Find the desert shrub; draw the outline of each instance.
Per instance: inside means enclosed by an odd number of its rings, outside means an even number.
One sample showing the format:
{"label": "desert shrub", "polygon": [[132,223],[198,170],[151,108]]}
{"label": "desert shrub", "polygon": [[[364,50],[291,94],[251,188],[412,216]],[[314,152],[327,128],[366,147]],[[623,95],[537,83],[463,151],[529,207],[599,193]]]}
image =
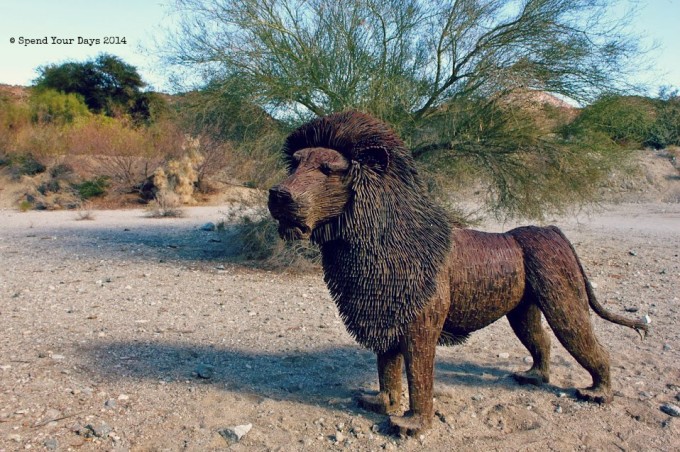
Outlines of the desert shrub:
{"label": "desert shrub", "polygon": [[45,172],[46,166],[34,157],[32,153],[27,154],[13,155],[9,157],[9,165],[12,177],[18,179],[25,175],[30,176]]}
{"label": "desert shrub", "polygon": [[49,173],[52,178],[68,178],[74,174],[74,170],[72,166],[68,164],[63,163],[59,163],[50,168]]}
{"label": "desert shrub", "polygon": [[89,115],[90,113],[87,106],[79,95],[72,93],[67,94],[50,89],[32,91],[29,102],[31,118],[34,123],[43,123],[64,124],[69,123],[79,117]]}
{"label": "desert shrub", "polygon": [[108,177],[104,176],[100,176],[89,180],[86,180],[78,184],[74,184],[73,186],[76,190],[81,198],[84,200],[104,195],[109,185],[109,181]]}
{"label": "desert shrub", "polygon": [[156,194],[154,199],[147,205],[147,216],[151,218],[176,218],[184,216],[184,212],[179,205],[181,205],[179,197],[177,194],[168,190],[159,190]]}
{"label": "desert shrub", "polygon": [[605,95],[585,108],[570,127],[572,133],[583,134],[587,129],[603,133],[616,143],[628,148],[638,148],[647,143],[657,120],[657,108],[653,99],[635,96]]}
{"label": "desert shrub", "polygon": [[164,157],[155,148],[151,137],[144,128],[136,128],[122,121],[102,116],[94,116],[87,118],[81,118],[68,129],[68,141],[69,147],[74,154],[85,155],[94,157],[94,173],[108,177],[116,190],[126,192],[132,191],[134,187],[150,175],[151,171],[161,163]]}
{"label": "desert shrub", "polygon": [[49,193],[58,193],[61,189],[61,187],[58,179],[52,178],[42,183],[37,187],[37,191],[42,195],[46,195]]}
{"label": "desert shrub", "polygon": [[666,99],[661,98],[657,102],[657,118],[646,140],[645,144],[656,149],[662,149],[671,146],[680,146],[680,97],[675,95]]}
{"label": "desert shrub", "polygon": [[237,243],[236,255],[237,259],[250,262],[263,267],[275,269],[291,269],[308,270],[318,265],[320,261],[320,254],[318,248],[307,241],[284,242],[278,235],[278,226],[276,222],[270,215],[265,206],[260,205],[253,207],[241,205],[238,209],[231,211],[226,222],[232,224],[231,232],[233,236],[229,243]]}

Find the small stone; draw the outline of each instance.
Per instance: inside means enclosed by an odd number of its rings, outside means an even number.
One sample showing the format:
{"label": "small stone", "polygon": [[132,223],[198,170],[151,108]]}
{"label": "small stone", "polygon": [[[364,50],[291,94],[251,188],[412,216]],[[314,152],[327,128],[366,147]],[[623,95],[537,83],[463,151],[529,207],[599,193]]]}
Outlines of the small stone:
{"label": "small stone", "polygon": [[661,408],[661,411],[671,416],[676,417],[680,417],[680,408],[676,405],[670,403],[666,403],[666,404],[661,405],[660,410]]}
{"label": "small stone", "polygon": [[664,351],[668,351],[672,350],[672,347],[669,345],[671,344],[665,343],[662,348],[663,348]]}
{"label": "small stone", "polygon": [[499,353],[497,356],[502,359],[506,359],[510,357],[510,354],[506,352],[502,352],[504,353]]}
{"label": "small stone", "polygon": [[65,356],[60,354],[54,354],[50,357],[54,360],[61,360],[65,359]]}
{"label": "small stone", "polygon": [[118,396],[118,400],[121,401],[125,401],[129,399],[129,396],[125,394],[121,394]]}
{"label": "small stone", "polygon": [[563,412],[563,410],[561,406],[559,405],[557,405],[555,409],[555,412],[559,414]]}
{"label": "small stone", "polygon": [[334,440],[338,443],[341,443],[345,438],[342,432],[336,432],[334,436]]}
{"label": "small stone", "polygon": [[108,436],[108,435],[112,430],[110,426],[103,422],[96,425],[88,424],[85,428],[90,430],[93,434],[95,436],[99,438],[103,438]]}
{"label": "small stone", "polygon": [[480,401],[484,399],[484,397],[483,395],[478,393],[472,396],[472,400],[476,401]]}
{"label": "small stone", "polygon": [[565,392],[559,392],[558,395],[559,398],[564,398],[568,396],[569,395]]}
{"label": "small stone", "polygon": [[651,324],[651,318],[647,315],[646,314],[643,318],[644,323],[647,324]]}
{"label": "small stone", "polygon": [[18,434],[9,434],[7,438],[11,441],[17,442],[21,442],[22,439],[20,435]]}
{"label": "small stone", "polygon": [[638,311],[639,309],[638,307],[634,306],[628,306],[630,307],[625,307],[625,311],[633,313]]}
{"label": "small stone", "polygon": [[203,231],[214,231],[216,230],[216,226],[215,224],[211,222],[206,222],[208,223],[203,224],[199,229]]}
{"label": "small stone", "polygon": [[637,256],[637,251],[635,250],[630,250],[629,253],[629,255],[633,256]]}
{"label": "small stone", "polygon": [[105,407],[110,408],[115,408],[116,404],[116,400],[114,399],[107,399],[105,403]]}
{"label": "small stone", "polygon": [[342,422],[341,422],[337,424],[336,427],[338,431],[343,431],[345,426],[346,425]]}
{"label": "small stone", "polygon": [[523,358],[524,363],[530,364],[533,363],[533,358],[531,356],[527,356]]}
{"label": "small stone", "polygon": [[58,441],[54,438],[47,438],[43,443],[46,449],[51,450],[57,450],[58,448]]}
{"label": "small stone", "polygon": [[199,378],[205,379],[209,379],[213,377],[214,372],[214,368],[212,365],[206,364],[200,364],[196,367],[195,372]]}
{"label": "small stone", "polygon": [[593,289],[597,289],[598,288],[598,284],[596,282],[592,282],[591,280],[590,284]]}
{"label": "small stone", "polygon": [[252,428],[252,424],[250,422],[249,424],[239,425],[234,427],[230,427],[220,430],[219,433],[228,443],[235,443],[240,441]]}

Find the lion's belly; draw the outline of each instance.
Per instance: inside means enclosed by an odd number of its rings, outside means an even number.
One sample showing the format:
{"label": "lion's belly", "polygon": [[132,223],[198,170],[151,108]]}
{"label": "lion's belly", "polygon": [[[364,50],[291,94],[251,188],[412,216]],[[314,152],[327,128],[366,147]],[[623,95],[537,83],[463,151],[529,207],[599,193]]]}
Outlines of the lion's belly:
{"label": "lion's belly", "polygon": [[510,235],[487,233],[471,230],[460,229],[452,231],[452,249],[449,262],[449,271],[451,287],[451,304],[444,328],[451,333],[465,333],[474,331],[484,327],[505,315],[519,303],[523,295],[525,286],[525,273],[521,248]]}

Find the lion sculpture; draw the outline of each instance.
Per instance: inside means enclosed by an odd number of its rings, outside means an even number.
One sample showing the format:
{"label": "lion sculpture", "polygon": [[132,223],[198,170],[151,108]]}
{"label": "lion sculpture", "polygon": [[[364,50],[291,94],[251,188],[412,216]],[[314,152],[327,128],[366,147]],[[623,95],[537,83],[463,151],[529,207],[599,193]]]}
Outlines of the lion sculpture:
{"label": "lion sculpture", "polygon": [[[322,117],[301,126],[288,137],[283,148],[290,177],[270,190],[268,208],[279,224],[279,234],[286,240],[309,239],[320,247],[325,281],[347,329],[358,342],[377,354],[379,394],[359,397],[360,407],[391,415],[389,423],[401,433],[414,435],[431,427],[433,416],[433,377],[436,346],[462,343],[470,334],[505,315],[517,336],[533,357],[533,366],[526,372],[513,375],[519,382],[539,385],[549,380],[550,338],[541,325],[541,312],[563,346],[592,375],[593,385],[576,393],[582,399],[602,403],[612,400],[609,355],[596,338],[589,317],[589,307],[604,319],[645,332],[648,325],[607,312],[597,301],[573,247],[557,227],[520,227],[504,233],[487,233],[453,226],[444,210],[428,199],[409,151],[389,126],[365,114],[351,111]],[[398,416],[401,410],[402,370],[405,364],[410,408],[404,416]]]}

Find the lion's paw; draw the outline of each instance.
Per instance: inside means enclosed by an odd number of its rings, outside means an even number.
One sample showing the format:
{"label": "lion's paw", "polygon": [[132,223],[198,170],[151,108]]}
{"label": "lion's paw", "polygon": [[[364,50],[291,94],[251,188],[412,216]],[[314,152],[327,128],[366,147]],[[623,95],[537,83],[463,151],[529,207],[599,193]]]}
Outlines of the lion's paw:
{"label": "lion's paw", "polygon": [[600,404],[604,404],[612,402],[613,396],[610,390],[604,390],[600,388],[589,388],[585,389],[576,389],[576,397],[581,400]]}
{"label": "lion's paw", "polygon": [[543,384],[549,382],[549,376],[544,374],[536,369],[531,369],[525,372],[521,372],[513,373],[512,376],[519,384],[524,385],[529,384],[539,386]]}
{"label": "lion's paw", "polygon": [[432,419],[428,418],[428,419],[421,415],[407,414],[403,416],[390,416],[389,420],[392,430],[401,435],[406,436],[416,436],[430,428]]}
{"label": "lion's paw", "polygon": [[369,394],[362,394],[357,397],[357,402],[360,407],[366,410],[381,414],[396,414],[400,412],[400,407],[398,403],[389,404],[389,397],[384,393],[379,393],[375,395]]}

